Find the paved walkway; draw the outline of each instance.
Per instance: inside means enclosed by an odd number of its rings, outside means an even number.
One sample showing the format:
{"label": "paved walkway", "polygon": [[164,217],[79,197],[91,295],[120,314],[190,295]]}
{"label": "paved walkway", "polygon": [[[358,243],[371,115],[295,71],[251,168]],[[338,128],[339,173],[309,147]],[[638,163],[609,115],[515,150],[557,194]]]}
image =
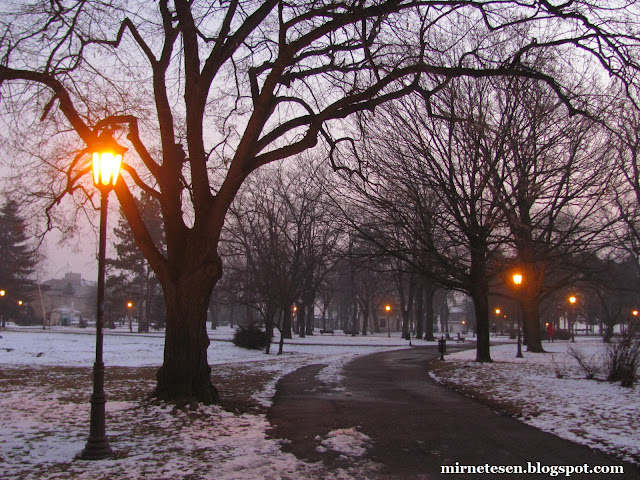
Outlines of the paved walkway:
{"label": "paved walkway", "polygon": [[640,471],[636,466],[621,462],[587,448],[540,431],[436,384],[428,376],[426,363],[437,355],[434,347],[419,347],[413,349],[381,353],[358,358],[345,367],[344,392],[332,391],[315,377],[325,366],[315,365],[299,369],[280,381],[268,417],[273,427],[271,437],[286,439],[283,449],[307,461],[324,461],[328,469],[347,466],[348,461],[336,454],[317,452],[318,436],[324,437],[332,430],[355,427],[373,440],[365,458],[383,466],[375,478],[390,480],[476,478],[497,478],[550,479],[551,475],[447,475],[441,474],[441,465],[518,465],[527,466],[527,462],[549,466],[610,465],[624,465],[625,475],[571,475],[571,479],[640,479]]}

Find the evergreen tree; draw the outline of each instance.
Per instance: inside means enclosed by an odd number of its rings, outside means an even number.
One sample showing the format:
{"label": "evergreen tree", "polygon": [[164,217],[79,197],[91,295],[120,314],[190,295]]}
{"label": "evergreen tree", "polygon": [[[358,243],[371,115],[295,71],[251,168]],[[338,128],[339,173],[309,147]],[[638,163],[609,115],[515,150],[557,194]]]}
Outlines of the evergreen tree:
{"label": "evergreen tree", "polygon": [[36,251],[29,243],[30,238],[28,234],[26,222],[20,215],[20,204],[14,200],[7,200],[0,210],[0,289],[5,290],[6,294],[2,299],[2,312],[4,318],[15,318],[19,313],[18,301],[25,299],[33,286],[33,282],[30,278],[34,272],[38,261],[38,257]]}
{"label": "evergreen tree", "polygon": [[[122,213],[114,232],[116,239],[113,244],[116,250],[116,259],[107,259],[107,264],[110,268],[110,273],[107,279],[107,286],[112,291],[113,303],[110,307],[110,311],[124,315],[138,316],[138,331],[148,331],[152,319],[156,327],[164,326],[164,309],[159,284],[149,264],[138,248],[129,227]],[[159,204],[148,196],[144,195],[136,201],[156,245],[164,252],[164,239],[161,215]],[[127,311],[126,302],[133,301],[134,305],[132,311]]]}

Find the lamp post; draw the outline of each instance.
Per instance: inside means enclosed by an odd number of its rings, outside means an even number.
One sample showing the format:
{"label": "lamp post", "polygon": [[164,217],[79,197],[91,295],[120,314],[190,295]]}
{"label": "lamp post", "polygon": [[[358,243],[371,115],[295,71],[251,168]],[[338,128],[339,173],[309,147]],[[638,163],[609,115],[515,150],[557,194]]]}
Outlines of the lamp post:
{"label": "lamp post", "polygon": [[386,319],[388,335],[388,338],[390,338],[390,316],[391,306],[387,304],[385,307],[386,315]]}
{"label": "lamp post", "polygon": [[570,313],[569,311],[570,319],[571,342],[574,343],[575,341],[575,333],[574,335],[575,327],[574,325],[575,321],[575,307],[577,300],[576,296],[571,295],[568,300],[570,305]]}
{"label": "lamp post", "polygon": [[500,317],[501,311],[500,307],[495,309],[496,319],[494,336],[497,337],[498,335],[498,327],[500,330],[500,334],[504,333],[503,332],[502,322]]}
{"label": "lamp post", "polygon": [[98,267],[96,331],[96,358],[93,369],[93,392],[91,398],[90,432],[85,447],[80,454],[80,458],[90,460],[102,459],[110,455],[112,451],[106,435],[105,420],[105,408],[103,346],[104,293],[105,287],[105,260],[108,198],[109,192],[116,183],[121,165],[123,155],[126,150],[114,140],[110,131],[106,131],[99,136],[95,151],[92,154],[93,177],[94,183],[101,193]]}
{"label": "lamp post", "polygon": [[[516,358],[523,358],[521,347],[521,322],[520,301],[518,298],[517,303],[518,310],[517,319],[517,351]],[[516,289],[520,289],[519,288],[523,281],[523,276],[520,274],[514,274],[512,278]]]}
{"label": "lamp post", "polygon": [[0,305],[0,312],[1,324],[2,328],[6,327],[5,323],[4,312],[4,298],[6,294],[6,292],[4,289],[0,289],[0,303],[3,305]]}
{"label": "lamp post", "polygon": [[133,306],[133,302],[132,301],[128,301],[127,303],[128,313],[129,324],[130,332],[132,332],[132,323],[131,310]]}

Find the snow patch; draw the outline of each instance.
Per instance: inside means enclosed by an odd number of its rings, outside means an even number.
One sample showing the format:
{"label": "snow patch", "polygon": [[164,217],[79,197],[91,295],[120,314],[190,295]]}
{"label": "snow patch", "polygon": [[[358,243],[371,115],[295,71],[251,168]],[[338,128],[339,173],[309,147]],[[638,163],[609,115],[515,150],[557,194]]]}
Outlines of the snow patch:
{"label": "snow patch", "polygon": [[[329,432],[325,438],[321,439],[321,443],[317,448],[317,452],[324,453],[331,450],[347,457],[361,457],[366,454],[367,448],[371,443],[371,438],[360,432],[354,427],[347,429],[339,429]],[[317,436],[315,440],[320,440]]]}

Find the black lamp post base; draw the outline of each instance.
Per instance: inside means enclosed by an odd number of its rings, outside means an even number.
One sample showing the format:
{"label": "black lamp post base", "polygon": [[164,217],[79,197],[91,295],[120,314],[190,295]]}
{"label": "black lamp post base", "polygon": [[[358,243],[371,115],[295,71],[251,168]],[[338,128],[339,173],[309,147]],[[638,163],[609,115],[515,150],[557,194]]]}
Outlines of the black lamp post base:
{"label": "black lamp post base", "polygon": [[83,450],[77,457],[78,459],[89,460],[97,460],[109,457],[113,453],[108,441],[107,437],[102,437],[100,438],[89,438]]}

